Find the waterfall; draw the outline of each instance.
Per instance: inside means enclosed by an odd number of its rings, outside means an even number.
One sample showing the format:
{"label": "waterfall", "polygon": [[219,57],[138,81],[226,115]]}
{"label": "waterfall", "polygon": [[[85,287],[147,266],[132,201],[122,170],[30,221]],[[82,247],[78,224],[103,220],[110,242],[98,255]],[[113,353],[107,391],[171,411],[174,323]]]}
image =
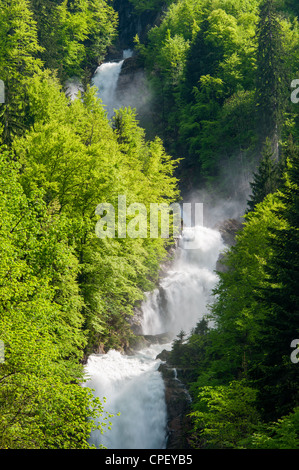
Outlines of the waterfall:
{"label": "waterfall", "polygon": [[143,318],[143,333],[150,335],[168,332],[175,336],[182,330],[188,334],[206,310],[206,306],[210,300],[211,292],[217,281],[217,277],[214,271],[219,254],[223,247],[222,239],[219,232],[206,227],[197,227],[194,231],[194,238],[192,249],[187,248],[188,240],[182,240],[181,246],[177,251],[177,255],[174,264],[160,284],[159,288],[152,292],[147,294],[147,300],[142,304]]}
{"label": "waterfall", "polygon": [[117,85],[118,80],[124,60],[124,59],[117,62],[110,62],[104,63],[98,67],[92,80],[92,84],[98,88],[98,95],[102,101],[106,108],[109,120],[113,116],[114,110],[117,106],[115,96]]}
{"label": "waterfall", "polygon": [[106,397],[105,409],[116,416],[111,419],[112,429],[102,435],[98,430],[91,435],[90,443],[98,448],[101,444],[109,449],[162,449],[166,447],[166,422],[167,418],[163,379],[158,371],[160,361],[154,359],[160,351],[159,346],[154,345],[133,356],[123,355],[119,352],[112,350],[105,355],[93,355],[89,358],[87,366],[87,373],[91,378],[87,385],[95,390],[96,396],[101,398]]}
{"label": "waterfall", "polygon": [[102,101],[106,108],[109,120],[114,115],[114,109],[120,108],[121,104],[117,102],[116,93],[119,76],[125,59],[131,58],[134,52],[130,49],[125,49],[123,52],[123,57],[121,60],[108,62],[101,64],[97,69],[92,79],[92,84],[98,88],[98,96]]}
{"label": "waterfall", "polygon": [[[107,397],[105,409],[113,414],[122,413],[112,419],[112,429],[102,435],[98,432],[94,432],[90,442],[97,447],[101,444],[110,449],[162,449],[166,447],[166,429],[167,417],[163,381],[158,369],[160,361],[155,358],[162,349],[171,349],[171,344],[163,345],[153,345],[131,356],[123,355],[116,351],[111,351],[105,355],[91,355],[86,366],[86,373],[89,378],[86,385],[94,389],[99,398]],[[197,227],[194,231],[192,250],[188,248],[189,238],[182,239],[173,264],[156,290],[148,295],[142,305],[144,334],[156,334],[167,331],[172,333],[173,337],[183,329],[188,334],[206,312],[206,307],[210,299],[211,291],[218,279],[214,271],[219,254],[224,246],[219,232],[205,227]]]}
{"label": "waterfall", "polygon": [[[106,398],[105,410],[115,416],[111,418],[112,429],[102,434],[98,431],[93,432],[89,442],[99,448],[101,445],[110,449],[165,449],[167,444],[167,412],[165,398],[164,382],[158,368],[162,361],[155,358],[164,349],[172,349],[170,344],[155,344],[140,351],[134,355],[125,355],[112,349],[106,354],[94,354],[90,356],[85,367],[87,380],[85,385],[93,389],[95,395],[101,399]],[[167,332],[173,339],[182,329],[188,334],[206,312],[206,307],[210,299],[211,291],[218,280],[214,271],[219,254],[223,247],[222,239],[219,232],[205,227],[196,227],[189,230],[188,234],[183,234],[176,252],[176,257],[171,267],[161,281],[159,287],[152,292],[146,294],[146,298],[142,304],[143,334],[153,335]],[[121,61],[104,63],[97,70],[93,78],[93,84],[97,86],[100,97],[107,108],[109,119],[113,114],[113,109],[118,107],[116,96],[117,83],[124,60],[132,55],[132,51],[125,50]],[[131,99],[134,94],[129,94]]]}
{"label": "waterfall", "polygon": [[217,281],[217,277],[214,271],[220,251],[224,248],[222,239],[219,232],[206,227],[197,227],[192,229],[193,235],[191,249],[189,248],[190,238],[182,238],[180,246],[177,250],[176,258],[171,268],[156,290],[148,294],[146,299],[142,306],[143,316],[143,333],[150,335],[168,332],[175,336],[182,330],[189,333],[206,310],[207,305],[211,299],[211,292]]}

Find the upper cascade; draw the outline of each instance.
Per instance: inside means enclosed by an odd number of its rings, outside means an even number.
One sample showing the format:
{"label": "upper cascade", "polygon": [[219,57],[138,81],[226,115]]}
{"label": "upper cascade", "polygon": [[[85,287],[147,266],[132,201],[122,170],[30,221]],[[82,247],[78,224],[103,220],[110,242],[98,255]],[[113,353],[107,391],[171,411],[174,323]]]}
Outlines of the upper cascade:
{"label": "upper cascade", "polygon": [[94,76],[92,80],[92,84],[98,88],[98,92],[99,96],[106,108],[109,120],[113,115],[114,109],[119,107],[116,98],[116,92],[118,79],[120,74],[124,59],[117,62],[109,62],[101,64],[97,69]]}
{"label": "upper cascade", "polygon": [[210,228],[198,226],[199,227],[191,227],[183,232],[177,251],[177,256],[167,274],[161,281],[159,287],[152,292],[148,293],[146,300],[142,303],[143,323],[143,333],[150,335],[164,333],[171,333],[174,338],[182,330],[188,333],[206,313],[207,304],[209,303],[212,290],[215,286],[218,278],[215,272],[216,265],[219,255],[225,248],[220,232]]}

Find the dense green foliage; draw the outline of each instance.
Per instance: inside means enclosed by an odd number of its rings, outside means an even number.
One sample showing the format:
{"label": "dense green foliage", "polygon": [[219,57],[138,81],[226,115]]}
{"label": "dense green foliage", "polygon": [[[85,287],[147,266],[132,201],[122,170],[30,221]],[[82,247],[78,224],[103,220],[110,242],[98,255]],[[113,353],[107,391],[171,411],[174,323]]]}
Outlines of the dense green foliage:
{"label": "dense green foliage", "polygon": [[57,71],[61,79],[69,78],[75,75],[82,77],[84,70],[96,65],[104,59],[107,48],[116,34],[117,15],[106,0],[75,0],[71,1],[61,0],[49,0],[45,1],[31,0],[31,4],[38,30],[38,36],[39,42],[43,49],[40,56],[46,66]]}
{"label": "dense green foliage", "polygon": [[[191,182],[194,186],[211,181],[211,188],[218,184],[224,195],[230,194],[226,178],[233,170],[240,174],[239,182],[242,190],[242,178],[246,181],[258,162],[257,158],[267,137],[271,138],[274,147],[278,145],[277,139],[284,138],[295,123],[297,114],[289,98],[289,88],[291,80],[299,70],[298,42],[299,32],[293,9],[282,6],[278,9],[272,1],[262,3],[258,0],[219,1],[193,0],[181,0],[172,3],[164,14],[160,23],[149,31],[147,41],[142,45],[136,40],[157,99],[157,128],[172,154],[184,157],[180,175],[186,186]],[[269,8],[272,14],[266,16]],[[287,112],[288,119],[283,118]],[[277,147],[274,152],[277,158]]]}
{"label": "dense green foliage", "polygon": [[[291,359],[291,342],[298,337],[298,167],[299,163],[298,136],[298,109],[290,99],[290,84],[293,79],[298,78],[299,56],[298,2],[267,0],[178,0],[171,3],[158,24],[153,27],[142,44],[136,36],[136,42],[157,99],[157,128],[171,154],[185,157],[179,172],[184,189],[205,187],[223,196],[242,196],[242,190],[248,186],[250,194],[242,229],[236,237],[236,245],[227,249],[212,303],[205,318],[201,320],[188,338],[182,332],[174,342],[168,362],[177,367],[193,398],[191,418],[193,426],[188,438],[192,448],[298,448],[298,366]],[[213,326],[208,327],[208,319]]]}
{"label": "dense green foliage", "polygon": [[65,236],[67,221],[54,215],[45,205],[40,191],[31,194],[30,198],[26,197],[19,181],[19,165],[13,164],[9,154],[2,152],[1,159],[1,285],[0,289],[1,301],[1,338],[5,345],[5,361],[0,367],[1,386],[0,399],[1,408],[0,429],[0,448],[87,448],[86,437],[94,426],[93,421],[86,422],[86,406],[90,406],[91,416],[95,417],[102,412],[102,405],[95,400],[87,389],[80,387],[78,382],[81,372],[79,362],[86,341],[82,329],[83,318],[81,312],[82,301],[76,281],[78,273],[78,262],[71,247],[67,244]]}
{"label": "dense green foliage", "polygon": [[[0,363],[0,448],[87,448],[91,430],[109,428],[109,416],[104,414],[103,405],[84,385],[84,360],[90,352],[112,348],[124,350],[135,341],[129,321],[135,307],[158,281],[161,262],[166,258],[171,240],[146,237],[98,237],[97,224],[105,224],[105,215],[96,209],[102,202],[118,207],[119,195],[126,197],[127,206],[138,201],[148,210],[151,204],[179,200],[178,174],[183,188],[199,189],[202,183],[218,195],[233,197],[249,187],[251,191],[244,222],[234,245],[225,252],[213,303],[187,339],[183,331],[174,342],[169,361],[178,368],[193,398],[189,439],[192,448],[299,448],[298,399],[298,364],[291,361],[291,341],[299,338],[298,317],[299,190],[298,107],[289,98],[291,80],[299,76],[298,4],[296,0],[130,0],[137,13],[157,12],[158,23],[150,28],[144,43],[136,36],[136,49],[149,77],[155,108],[153,124],[158,136],[148,141],[134,110],[127,108],[117,111],[110,123],[95,90],[87,85],[92,69],[101,62],[117,34],[117,15],[109,0],[0,0],[0,78],[5,82],[5,103],[0,104],[0,339],[5,345],[5,361]],[[65,94],[65,81],[75,76],[84,83],[84,92],[72,102]],[[137,233],[150,230],[135,221],[134,205],[124,224]],[[122,223],[116,211],[115,224]]]}
{"label": "dense green foliage", "polygon": [[255,205],[255,209],[247,213],[243,226],[237,237],[236,245],[227,250],[223,262],[227,269],[219,272],[219,281],[214,293],[215,299],[206,318],[213,321],[213,327],[208,328],[205,318],[199,323],[185,343],[175,342],[170,359],[171,363],[185,370],[184,375],[193,396],[193,411],[194,427],[190,438],[193,446],[212,448],[226,447],[241,448],[297,448],[299,440],[297,421],[298,391],[298,366],[291,359],[291,342],[298,337],[298,219],[298,178],[299,150],[290,140],[286,153],[287,165],[279,190],[265,197],[263,201]]}
{"label": "dense green foliage", "polygon": [[160,264],[167,254],[169,240],[144,238],[98,238],[95,229],[101,215],[95,212],[100,203],[118,204],[118,195],[126,196],[128,206],[133,202],[143,203],[148,210],[150,203],[173,202],[179,197],[177,180],[172,176],[177,163],[167,155],[159,138],[146,142],[144,131],[139,127],[135,112],[130,109],[120,110],[111,124],[94,89],[87,86],[80,98],[72,101],[64,93],[64,80],[75,74],[83,79],[87,68],[104,57],[107,48],[116,32],[116,14],[105,0],[48,2],[18,1],[0,2],[0,74],[5,84],[5,103],[1,105],[0,194],[1,225],[0,230],[0,338],[5,347],[5,360],[0,365],[0,448],[88,448],[89,433],[96,428],[104,431],[109,424],[109,416],[104,416],[102,403],[93,397],[92,391],[82,385],[84,381],[83,359],[91,352],[112,347],[123,349],[129,345],[132,335],[128,320],[136,304],[157,280]]}
{"label": "dense green foliage", "polygon": [[271,140],[267,137],[263,150],[257,171],[253,175],[253,179],[250,184],[252,193],[248,202],[248,206],[249,210],[254,210],[257,204],[263,201],[266,196],[275,192],[278,188],[281,182],[282,174],[283,162],[278,162],[274,158],[274,153]]}

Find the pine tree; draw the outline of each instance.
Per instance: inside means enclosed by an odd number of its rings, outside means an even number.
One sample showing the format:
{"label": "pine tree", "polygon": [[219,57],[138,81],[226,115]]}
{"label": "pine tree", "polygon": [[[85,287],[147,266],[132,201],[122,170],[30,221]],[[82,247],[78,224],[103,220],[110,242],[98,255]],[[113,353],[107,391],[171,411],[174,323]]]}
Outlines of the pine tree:
{"label": "pine tree", "polygon": [[292,340],[299,338],[299,237],[299,148],[290,142],[288,151],[289,155],[285,182],[279,193],[282,207],[276,211],[278,216],[285,224],[285,228],[272,229],[270,233],[270,241],[273,251],[273,255],[267,266],[268,280],[266,287],[259,291],[258,298],[267,313],[263,322],[263,341],[259,347],[263,353],[259,364],[254,368],[253,376],[259,389],[259,397],[261,406],[265,411],[265,418],[275,419],[291,411],[293,407],[298,405],[299,395],[298,389],[299,369],[289,358],[292,351],[290,347]]}
{"label": "pine tree", "polygon": [[275,4],[275,0],[263,0],[260,6],[259,19],[257,27],[257,37],[258,41],[257,58],[256,93],[256,100],[258,116],[258,132],[263,142],[267,136],[271,139],[275,158],[278,158],[278,143],[280,132],[281,122],[287,93],[289,88],[286,79],[286,72],[285,57],[282,38],[282,30]]}
{"label": "pine tree", "polygon": [[252,211],[258,203],[262,202],[267,195],[273,193],[277,190],[280,180],[280,168],[277,163],[273,158],[273,152],[271,143],[269,139],[266,139],[262,153],[262,157],[258,167],[257,172],[253,174],[253,180],[250,184],[252,191],[248,205],[249,210]]}

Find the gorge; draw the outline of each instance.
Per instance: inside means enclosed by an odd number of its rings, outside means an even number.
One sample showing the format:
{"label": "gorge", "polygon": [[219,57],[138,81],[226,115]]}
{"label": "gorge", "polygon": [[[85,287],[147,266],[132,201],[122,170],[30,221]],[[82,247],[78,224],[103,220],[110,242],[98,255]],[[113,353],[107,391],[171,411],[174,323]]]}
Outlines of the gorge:
{"label": "gorge", "polygon": [[[105,409],[115,417],[111,418],[112,429],[106,431],[103,436],[100,432],[93,432],[90,442],[98,448],[102,446],[112,449],[161,449],[170,447],[172,442],[182,446],[183,440],[181,426],[171,424],[165,397],[165,384],[159,367],[163,362],[158,356],[164,350],[170,350],[174,338],[183,330],[188,334],[205,313],[211,292],[217,281],[217,277],[214,271],[220,254],[225,248],[220,232],[208,227],[192,227],[192,242],[190,247],[190,239],[183,233],[175,250],[174,259],[155,290],[146,294],[145,299],[141,305],[141,317],[140,334],[143,339],[150,339],[147,345],[127,355],[112,349],[106,354],[93,354],[87,359],[86,374],[89,379],[86,384],[101,399],[106,396]],[[116,99],[118,79],[125,59],[102,64],[96,72],[93,81],[111,119],[114,109],[121,105]],[[183,395],[180,400],[183,405],[190,399],[182,384],[179,384]],[[172,380],[179,382],[174,369]],[[172,393],[168,388],[168,395]],[[155,343],[151,344],[155,337]]]}
{"label": "gorge", "polygon": [[[157,356],[164,350],[171,350],[171,341],[165,344],[162,339],[162,344],[154,344],[128,355],[113,350],[105,354],[93,355],[89,357],[86,368],[86,372],[90,379],[87,383],[100,398],[107,397],[106,410],[115,415],[120,411],[120,416],[115,416],[112,420],[112,429],[103,434],[95,433],[91,438],[91,442],[98,447],[102,444],[109,449],[164,449],[169,445],[168,438],[175,431],[167,426],[168,419],[165,398],[165,386],[159,368],[162,362]],[[196,227],[195,233],[197,249],[188,250],[188,241],[182,241],[182,246],[177,248],[174,261],[159,286],[154,292],[148,293],[141,307],[142,315],[142,334],[146,337],[165,334],[167,340],[173,339],[183,330],[188,334],[206,312],[206,306],[210,299],[210,294],[217,281],[217,277],[214,271],[218,257],[224,246],[220,232],[206,227]]]}
{"label": "gorge", "polygon": [[[112,455],[133,453],[161,456],[175,454],[173,459],[152,460],[150,464],[180,462],[176,457],[197,454],[200,466],[204,449],[299,449],[299,367],[293,350],[299,341],[298,255],[299,251],[299,113],[293,90],[298,77],[299,60],[298,0],[8,0],[0,0],[0,77],[6,91],[0,106],[0,449],[99,449],[97,463],[112,451]],[[106,464],[138,461],[107,458]]]}

